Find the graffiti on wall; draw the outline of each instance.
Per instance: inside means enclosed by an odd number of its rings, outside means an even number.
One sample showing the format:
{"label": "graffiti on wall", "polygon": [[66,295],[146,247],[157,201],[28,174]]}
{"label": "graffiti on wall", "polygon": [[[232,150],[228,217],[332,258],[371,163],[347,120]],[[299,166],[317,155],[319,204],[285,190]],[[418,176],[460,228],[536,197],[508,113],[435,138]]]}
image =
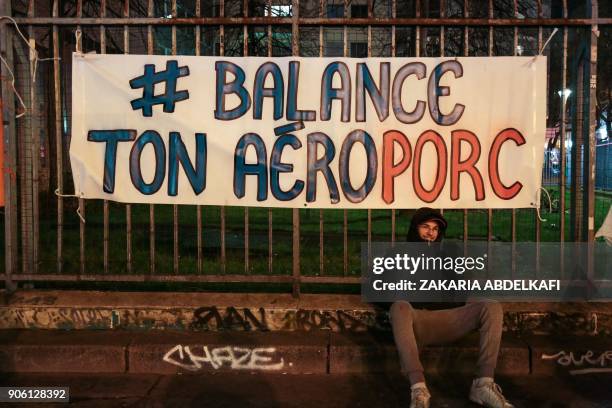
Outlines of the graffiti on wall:
{"label": "graffiti on wall", "polygon": [[9,308],[0,311],[0,324],[2,328],[31,328],[58,329],[109,328],[111,323],[111,310],[95,308],[86,308],[54,307],[41,309],[33,308]]}
{"label": "graffiti on wall", "polygon": [[219,310],[216,306],[210,307],[201,307],[195,310],[193,316],[193,320],[190,326],[191,329],[202,330],[241,330],[248,331],[253,330],[264,331],[268,331],[269,329],[266,319],[266,313],[264,308],[254,309],[247,308],[237,309],[234,307],[229,307]]}
{"label": "graffiti on wall", "polygon": [[374,312],[366,311],[350,311],[338,310],[334,311],[322,310],[308,310],[300,309],[295,311],[291,310],[287,311],[283,318],[283,325],[282,330],[302,330],[307,331],[321,329],[327,329],[335,331],[365,331],[372,328],[378,329],[388,327],[388,323],[385,317]]}
{"label": "graffiti on wall", "polygon": [[163,361],[190,371],[198,371],[204,369],[209,366],[215,370],[225,367],[234,370],[259,370],[272,371],[281,370],[285,364],[283,358],[278,356],[274,347],[268,347],[252,348],[232,346],[211,347],[205,346],[185,346],[179,344],[170,349],[163,357]]}
{"label": "graffiti on wall", "polygon": [[275,311],[274,309],[265,310],[264,308],[255,309],[245,308],[238,309],[233,307],[220,308],[213,307],[199,307],[194,313],[190,328],[196,330],[242,330],[246,331],[291,330],[307,331],[321,329],[326,329],[336,331],[365,331],[372,328],[383,329],[389,327],[387,318],[383,314],[370,311],[336,310],[308,310],[304,309]]}
{"label": "graffiti on wall", "polygon": [[570,368],[569,374],[574,375],[607,372],[612,372],[612,350],[603,351],[597,356],[591,349],[582,354],[578,353],[562,351],[554,354],[542,354],[541,359],[544,360],[554,360],[561,366]]}
{"label": "graffiti on wall", "polygon": [[206,331],[222,330],[227,331],[297,331],[328,330],[342,332],[357,332],[371,330],[389,330],[388,316],[382,312],[367,310],[286,309],[235,307],[205,306],[194,309],[188,308],[140,309],[130,308],[68,307],[47,306],[49,299],[36,299],[36,306],[0,308],[0,328],[12,329],[21,328],[64,329],[163,329]]}

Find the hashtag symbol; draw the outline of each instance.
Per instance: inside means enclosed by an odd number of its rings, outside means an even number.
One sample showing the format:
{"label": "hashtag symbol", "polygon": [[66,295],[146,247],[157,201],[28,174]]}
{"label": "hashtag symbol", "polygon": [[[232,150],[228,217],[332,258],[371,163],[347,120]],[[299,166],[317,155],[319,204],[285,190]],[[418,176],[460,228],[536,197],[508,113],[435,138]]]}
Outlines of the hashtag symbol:
{"label": "hashtag symbol", "polygon": [[[142,109],[143,116],[148,117],[152,117],[152,108],[154,105],[163,104],[163,111],[167,113],[174,113],[175,103],[189,98],[188,90],[176,91],[177,79],[189,75],[189,68],[186,66],[179,67],[176,60],[171,60],[166,62],[166,70],[155,73],[155,65],[146,63],[143,75],[130,80],[130,85],[132,89],[144,88],[142,98],[138,98],[131,101],[131,105],[134,110]],[[165,83],[165,92],[160,95],[154,95],[155,84],[161,83]]]}

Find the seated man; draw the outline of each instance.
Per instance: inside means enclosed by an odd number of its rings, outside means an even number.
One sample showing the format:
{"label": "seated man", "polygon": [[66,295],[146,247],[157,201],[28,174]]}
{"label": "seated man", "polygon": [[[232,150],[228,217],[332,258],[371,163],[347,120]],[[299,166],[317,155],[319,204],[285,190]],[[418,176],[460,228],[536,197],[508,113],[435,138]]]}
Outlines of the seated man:
{"label": "seated man", "polygon": [[[472,383],[469,396],[470,400],[485,407],[498,408],[514,408],[503,396],[500,387],[495,383],[493,378],[501,341],[503,318],[502,306],[497,302],[484,302],[468,303],[463,306],[444,310],[432,310],[416,309],[408,302],[400,301],[393,304],[390,310],[390,316],[395,342],[399,352],[402,370],[408,376],[411,383],[411,408],[428,408],[431,396],[426,386],[423,369],[419,356],[419,347],[436,344],[447,344],[455,341],[475,330],[480,330],[479,353],[475,378]],[[439,211],[429,208],[420,208],[413,216],[407,238],[408,242],[442,242],[448,223]]]}

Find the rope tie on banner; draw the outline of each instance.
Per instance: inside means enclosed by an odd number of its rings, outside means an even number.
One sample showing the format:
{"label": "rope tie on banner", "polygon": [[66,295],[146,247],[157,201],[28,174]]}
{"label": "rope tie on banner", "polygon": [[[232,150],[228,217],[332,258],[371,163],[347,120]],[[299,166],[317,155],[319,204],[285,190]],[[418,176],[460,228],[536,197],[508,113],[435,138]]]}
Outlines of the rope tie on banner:
{"label": "rope tie on banner", "polygon": [[530,62],[530,64],[534,62],[539,56],[542,56],[544,51],[552,39],[556,34],[558,32],[558,28],[554,28],[554,29],[548,38],[539,51],[539,53],[532,58]]}
{"label": "rope tie on banner", "polygon": [[76,54],[81,55],[82,53],[82,46],[81,44],[82,32],[80,28],[77,28],[75,31],[75,48]]}
{"label": "rope tie on banner", "polygon": [[[9,20],[15,27],[18,34],[26,44],[30,51],[30,61],[32,65],[31,76],[31,82],[34,83],[36,78],[37,66],[39,61],[59,60],[62,58],[39,58],[35,45],[31,44],[19,28],[17,23],[11,16],[0,16],[0,20]],[[15,118],[20,118],[26,114],[27,108],[21,96],[15,86],[15,77],[13,72],[7,61],[0,55],[0,60],[6,67],[11,77],[10,84],[14,94],[15,94],[23,110],[23,111],[17,114]]]}
{"label": "rope tie on banner", "polygon": [[[36,82],[36,69],[37,71],[39,61],[46,61],[61,60],[61,58],[39,58],[36,50],[36,46],[30,43],[25,35],[21,31],[14,18],[7,16],[0,16],[0,20],[9,20],[15,27],[15,29],[23,41],[30,50],[30,62],[32,65],[32,75],[30,79],[32,83]],[[10,84],[12,89],[20,104],[23,111],[15,115],[16,118],[20,118],[27,113],[28,109],[23,101],[23,99],[15,86],[15,75],[11,69],[7,61],[0,54],[0,58],[11,76]]]}
{"label": "rope tie on banner", "polygon": [[76,213],[83,223],[83,224],[87,224],[86,223],[85,219],[80,212],[80,207],[77,207],[76,212]]}
{"label": "rope tie on banner", "polygon": [[539,56],[542,55],[544,50],[548,45],[554,36],[558,31],[558,28],[554,28],[554,29],[550,35],[547,40],[539,51]]}
{"label": "rope tie on banner", "polygon": [[538,219],[542,222],[546,222],[548,220],[541,217],[540,208],[539,202],[540,200],[540,190],[545,192],[548,198],[549,208],[549,213],[552,213],[552,201],[549,193],[545,188],[541,187],[538,190],[536,197],[536,204],[535,202],[536,207],[536,211]]}
{"label": "rope tie on banner", "polygon": [[[76,194],[63,194],[59,192],[59,188],[57,188],[54,192],[56,196],[64,198],[81,198],[81,196]],[[80,212],[80,207],[77,207],[76,212],[76,213],[81,220],[85,225],[86,221]]]}
{"label": "rope tie on banner", "polygon": [[15,85],[15,77],[11,69],[5,59],[0,54],[0,59],[1,61],[6,67],[10,75],[10,80],[9,82],[13,92],[17,98],[22,109],[22,111],[17,113],[15,117],[19,118],[25,115],[27,111],[27,109],[23,100],[16,88]]}

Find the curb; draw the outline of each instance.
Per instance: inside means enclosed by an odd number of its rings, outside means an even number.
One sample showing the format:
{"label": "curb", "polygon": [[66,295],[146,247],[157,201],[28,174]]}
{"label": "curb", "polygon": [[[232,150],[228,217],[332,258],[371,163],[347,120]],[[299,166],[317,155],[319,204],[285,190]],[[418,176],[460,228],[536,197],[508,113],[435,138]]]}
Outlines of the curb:
{"label": "curb", "polygon": [[[47,372],[84,373],[89,372],[171,374],[207,373],[232,371],[247,372],[275,372],[293,374],[322,374],[400,372],[399,362],[396,348],[390,335],[383,333],[336,333],[329,331],[317,331],[306,334],[298,332],[208,332],[204,333],[182,332],[69,331],[1,330],[0,335],[0,372]],[[451,346],[425,348],[421,354],[425,372],[446,372],[473,373],[478,352],[477,335]],[[504,336],[499,361],[499,373],[517,375],[529,373],[529,350],[527,344],[510,336]]]}

